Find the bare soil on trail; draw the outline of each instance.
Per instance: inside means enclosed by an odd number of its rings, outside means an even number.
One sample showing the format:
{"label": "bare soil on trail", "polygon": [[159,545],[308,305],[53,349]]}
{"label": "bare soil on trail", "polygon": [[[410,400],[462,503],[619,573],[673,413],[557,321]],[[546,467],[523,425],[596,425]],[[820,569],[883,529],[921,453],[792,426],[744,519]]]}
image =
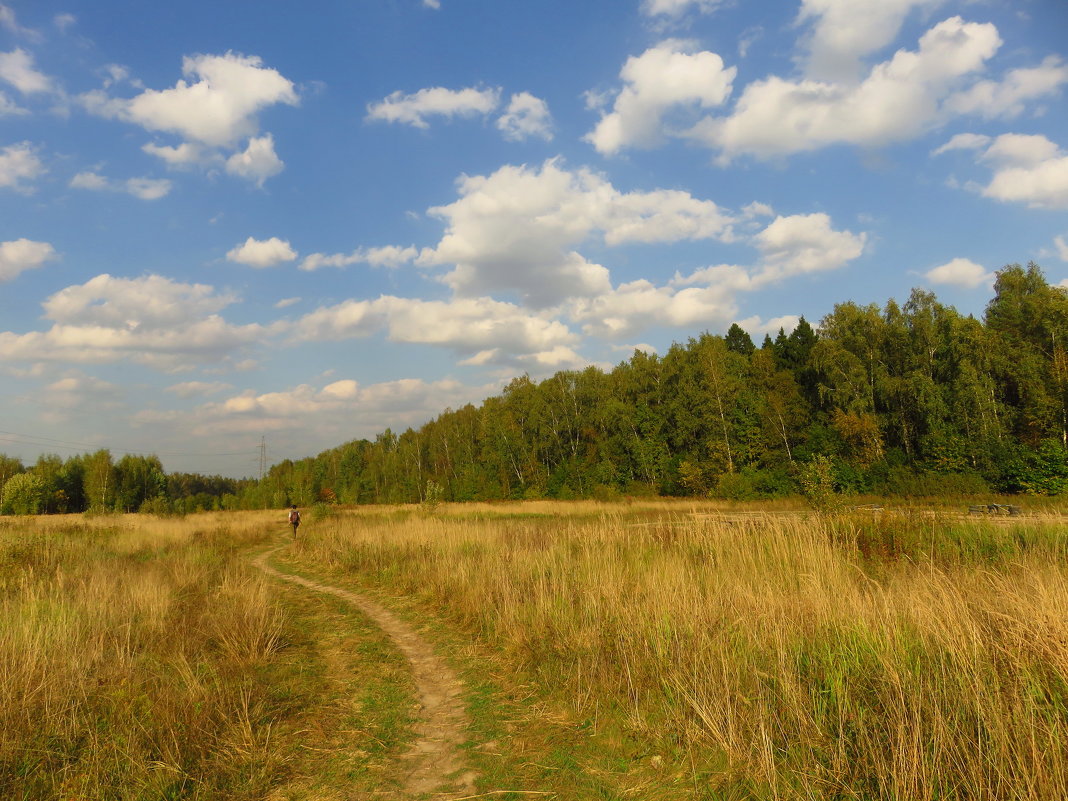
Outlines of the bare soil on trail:
{"label": "bare soil on trail", "polygon": [[[252,563],[272,577],[299,585],[316,592],[335,596],[347,602],[367,616],[389,636],[411,665],[419,699],[418,720],[415,726],[416,740],[401,762],[403,798],[417,799],[432,793],[435,799],[446,801],[472,797],[476,772],[466,769],[460,746],[464,740],[468,721],[461,699],[463,685],[448,665],[414,628],[377,603],[356,593],[279,571],[266,562],[282,545],[259,555]],[[389,798],[390,794],[384,790],[380,798]]]}

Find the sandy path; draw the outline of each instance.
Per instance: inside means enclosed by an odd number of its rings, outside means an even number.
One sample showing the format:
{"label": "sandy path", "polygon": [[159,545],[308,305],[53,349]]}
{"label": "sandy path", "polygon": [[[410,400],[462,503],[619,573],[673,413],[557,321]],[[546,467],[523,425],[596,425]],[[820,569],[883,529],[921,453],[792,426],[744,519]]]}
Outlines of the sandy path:
{"label": "sandy path", "polygon": [[[415,726],[417,738],[411,749],[402,757],[403,792],[414,799],[433,792],[435,799],[447,800],[470,796],[474,791],[475,772],[462,772],[465,766],[459,747],[464,740],[467,718],[460,697],[462,685],[452,670],[434,651],[431,645],[410,626],[387,609],[358,594],[279,571],[266,562],[282,545],[259,555],[252,563],[275,578],[297,584],[314,591],[339,597],[357,608],[378,625],[395,643],[411,664],[419,699],[418,721]],[[444,786],[455,792],[440,792]]]}

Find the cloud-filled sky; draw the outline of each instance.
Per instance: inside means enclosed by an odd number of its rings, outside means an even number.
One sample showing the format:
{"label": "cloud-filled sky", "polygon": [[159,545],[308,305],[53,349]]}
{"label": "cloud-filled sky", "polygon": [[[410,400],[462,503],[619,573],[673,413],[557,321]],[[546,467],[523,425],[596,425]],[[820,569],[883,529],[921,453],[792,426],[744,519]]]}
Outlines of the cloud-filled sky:
{"label": "cloud-filled sky", "polygon": [[306,456],[351,439],[418,425],[439,413],[495,394],[511,376],[619,363],[637,348],[663,353],[672,342],[739,323],[758,340],[805,317],[815,323],[842,300],[882,304],[921,286],[966,313],[982,314],[996,268],[1037,260],[1052,283],[1068,282],[1068,11],[1063,0],[803,0],[761,4],[726,0],[533,0],[333,0],[304,7],[278,0],[168,3],[5,0],[0,9],[0,451],[31,461],[42,451],[66,454],[97,448],[159,454],[168,469],[255,475],[262,437],[271,461]]}

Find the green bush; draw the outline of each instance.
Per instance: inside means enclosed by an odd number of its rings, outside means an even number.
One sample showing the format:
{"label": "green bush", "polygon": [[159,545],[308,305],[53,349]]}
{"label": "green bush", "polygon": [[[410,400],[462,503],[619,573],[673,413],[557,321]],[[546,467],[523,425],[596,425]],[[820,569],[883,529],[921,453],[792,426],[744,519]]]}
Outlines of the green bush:
{"label": "green bush", "polygon": [[0,513],[4,514],[25,515],[39,514],[46,495],[44,483],[38,476],[31,472],[15,474],[3,486],[3,502]]}

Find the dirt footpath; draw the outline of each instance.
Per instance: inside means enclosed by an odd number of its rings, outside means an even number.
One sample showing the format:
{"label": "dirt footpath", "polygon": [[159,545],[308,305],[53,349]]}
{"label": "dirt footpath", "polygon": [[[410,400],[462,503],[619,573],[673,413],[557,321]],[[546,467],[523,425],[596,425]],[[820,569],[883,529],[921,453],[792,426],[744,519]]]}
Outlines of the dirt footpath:
{"label": "dirt footpath", "polygon": [[360,610],[390,637],[411,664],[420,704],[415,727],[417,739],[402,760],[403,779],[402,784],[405,797],[420,798],[429,793],[444,801],[470,797],[474,792],[475,772],[465,769],[460,746],[464,739],[468,721],[461,699],[462,684],[446,663],[413,628],[384,607],[356,593],[279,571],[266,563],[271,555],[280,550],[281,546],[260,554],[253,563],[270,576],[302,586],[313,591],[338,597]]}

